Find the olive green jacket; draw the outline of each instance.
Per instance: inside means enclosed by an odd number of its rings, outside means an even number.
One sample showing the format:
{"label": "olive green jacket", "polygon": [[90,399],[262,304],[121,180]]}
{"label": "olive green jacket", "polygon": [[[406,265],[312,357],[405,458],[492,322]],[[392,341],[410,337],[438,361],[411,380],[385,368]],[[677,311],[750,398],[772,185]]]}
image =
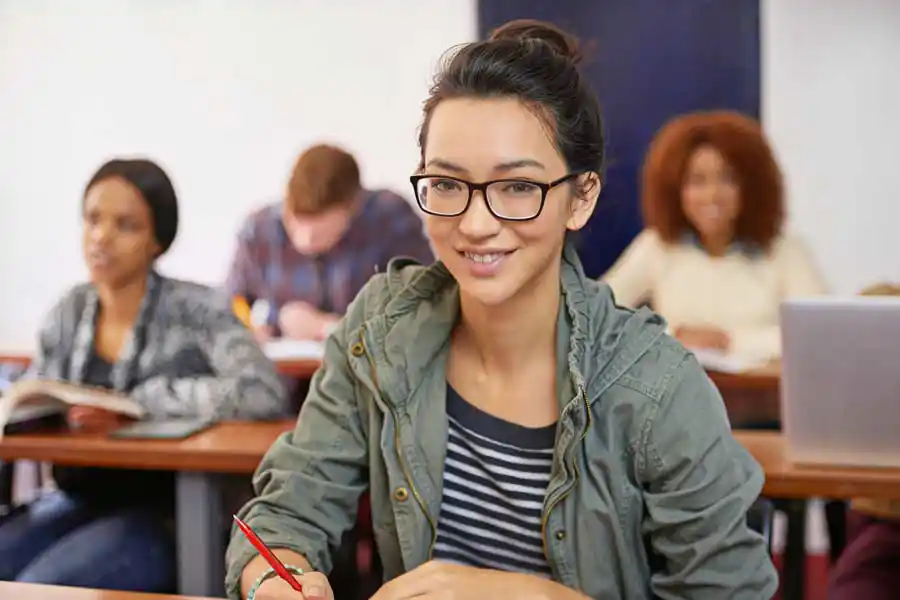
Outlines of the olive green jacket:
{"label": "olive green jacket", "polygon": [[[551,481],[546,495],[542,528],[545,552],[556,580],[594,599],[771,599],[778,581],[762,537],[746,526],[746,512],[761,491],[764,477],[758,464],[733,438],[721,398],[693,356],[666,334],[663,320],[647,310],[631,311],[616,306],[607,285],[587,279],[573,250],[563,256],[558,337],[559,422]],[[239,513],[270,546],[287,548],[302,554],[316,570],[331,570],[330,550],[337,547],[344,532],[354,524],[360,495],[370,490],[374,533],[387,580],[428,562],[436,539],[447,438],[445,365],[450,334],[459,312],[458,286],[442,263],[425,268],[399,259],[365,286],[326,345],[324,362],[315,376],[295,429],[277,440],[260,464],[254,480],[257,496]],[[238,598],[240,572],[255,553],[239,533],[233,536],[228,552],[226,586],[231,598]]]}

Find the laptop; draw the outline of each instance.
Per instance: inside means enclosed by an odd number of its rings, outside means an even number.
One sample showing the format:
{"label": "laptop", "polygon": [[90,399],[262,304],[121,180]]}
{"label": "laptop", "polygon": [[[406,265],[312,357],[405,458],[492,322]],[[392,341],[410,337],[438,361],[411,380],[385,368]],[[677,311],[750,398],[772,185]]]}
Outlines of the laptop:
{"label": "laptop", "polygon": [[900,297],[849,297],[795,300],[782,303],[781,324],[783,347],[781,388],[782,424],[785,437],[787,458],[793,463],[877,467],[900,467]]}

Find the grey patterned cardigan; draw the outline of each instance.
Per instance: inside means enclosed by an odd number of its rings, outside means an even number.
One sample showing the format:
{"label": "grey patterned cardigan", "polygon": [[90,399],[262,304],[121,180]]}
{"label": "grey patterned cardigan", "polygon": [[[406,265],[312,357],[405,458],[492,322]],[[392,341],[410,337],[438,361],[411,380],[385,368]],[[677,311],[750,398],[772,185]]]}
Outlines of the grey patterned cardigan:
{"label": "grey patterned cardigan", "polygon": [[[286,416],[289,407],[287,395],[273,364],[266,358],[249,331],[234,316],[227,298],[205,286],[164,277],[152,271],[148,276],[147,289],[137,321],[111,374],[113,388],[127,394],[146,409],[148,418],[197,417],[215,419],[272,419]],[[26,377],[83,383],[93,350],[95,324],[99,306],[98,294],[92,284],[80,284],[67,293],[48,315],[39,336],[39,349]]]}

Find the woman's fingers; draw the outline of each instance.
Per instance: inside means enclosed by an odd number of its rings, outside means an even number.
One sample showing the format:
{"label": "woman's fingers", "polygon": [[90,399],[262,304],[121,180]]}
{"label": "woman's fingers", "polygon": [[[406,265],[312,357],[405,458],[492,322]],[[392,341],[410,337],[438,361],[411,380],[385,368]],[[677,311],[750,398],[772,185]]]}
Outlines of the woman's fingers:
{"label": "woman's fingers", "polygon": [[317,572],[311,572],[295,578],[301,583],[303,590],[303,597],[307,600],[335,600],[327,578],[324,574]]}

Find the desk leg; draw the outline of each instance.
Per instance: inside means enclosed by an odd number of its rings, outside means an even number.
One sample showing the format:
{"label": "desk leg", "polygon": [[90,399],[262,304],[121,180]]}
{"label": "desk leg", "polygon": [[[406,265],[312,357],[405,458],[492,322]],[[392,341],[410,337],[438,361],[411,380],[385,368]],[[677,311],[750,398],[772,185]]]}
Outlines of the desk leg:
{"label": "desk leg", "polygon": [[224,542],[222,512],[222,496],[219,476],[210,473],[180,472],[177,474],[176,507],[177,533],[177,552],[179,587],[179,594],[195,596],[224,597]]}

